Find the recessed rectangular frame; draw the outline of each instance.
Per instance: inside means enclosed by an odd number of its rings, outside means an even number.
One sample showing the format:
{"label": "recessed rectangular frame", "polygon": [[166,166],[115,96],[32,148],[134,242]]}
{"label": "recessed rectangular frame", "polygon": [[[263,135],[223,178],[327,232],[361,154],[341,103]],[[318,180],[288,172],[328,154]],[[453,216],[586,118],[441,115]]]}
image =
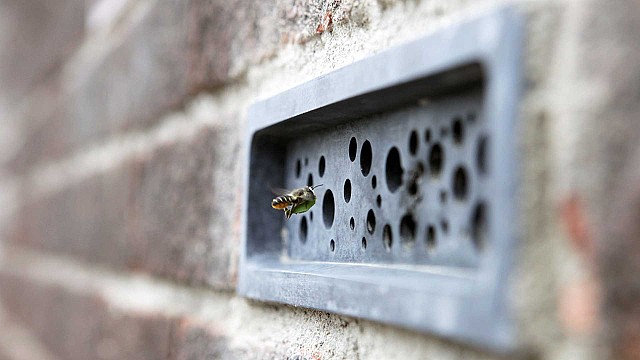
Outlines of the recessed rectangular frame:
{"label": "recessed rectangular frame", "polygon": [[[244,205],[238,292],[249,298],[323,310],[397,325],[499,351],[508,351],[516,346],[515,326],[510,313],[509,293],[514,251],[518,241],[516,194],[518,182],[518,165],[516,130],[522,82],[522,58],[523,20],[517,9],[509,6],[495,9],[412,42],[386,51],[337,70],[253,105],[250,109],[245,141],[248,146],[245,160]],[[282,167],[286,153],[286,141],[275,140],[295,136],[296,132],[328,127],[368,115],[400,107],[420,97],[453,93],[472,76],[468,67],[478,63],[482,69],[484,91],[483,110],[492,132],[492,147],[501,151],[490,151],[490,162],[495,165],[496,185],[491,190],[493,216],[491,220],[493,249],[474,272],[450,271],[436,267],[417,271],[409,267],[310,261],[292,261],[282,256],[283,246],[281,239],[282,213],[271,210],[269,184],[283,184],[285,175]]]}

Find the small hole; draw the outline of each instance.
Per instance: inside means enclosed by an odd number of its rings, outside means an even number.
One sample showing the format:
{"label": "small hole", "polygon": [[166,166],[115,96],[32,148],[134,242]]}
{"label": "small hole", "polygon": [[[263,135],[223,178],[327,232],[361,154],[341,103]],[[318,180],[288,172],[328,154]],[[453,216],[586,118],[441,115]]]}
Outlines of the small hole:
{"label": "small hole", "polygon": [[442,190],[440,192],[440,200],[443,204],[444,203],[447,201],[447,195],[446,191]]}
{"label": "small hole", "polygon": [[300,229],[299,234],[300,240],[303,244],[306,243],[308,231],[308,226],[307,222],[306,217],[302,217],[301,221],[300,222]]}
{"label": "small hole", "polygon": [[375,230],[376,221],[375,216],[375,214],[371,208],[368,212],[366,222],[367,220],[367,229],[370,234],[374,234]]}
{"label": "small hole", "polygon": [[299,159],[297,159],[295,167],[295,170],[296,178],[299,178],[301,173],[301,160]]}
{"label": "small hole", "polygon": [[433,225],[429,225],[427,229],[426,246],[426,248],[428,252],[432,252],[435,248],[436,244],[436,230],[434,226]]}
{"label": "small hole", "polygon": [[488,223],[487,208],[485,204],[481,202],[482,203],[477,204],[473,212],[471,222],[471,226],[472,228],[471,233],[474,244],[477,250],[482,251],[486,245],[488,230]]}
{"label": "small hole", "polygon": [[330,248],[331,252],[334,252],[335,250],[335,243],[334,239],[331,239],[330,242]]}
{"label": "small hole", "polygon": [[346,203],[349,203],[351,196],[351,183],[349,179],[346,179],[344,183],[343,189],[343,193],[344,199]]}
{"label": "small hole", "polygon": [[314,221],[313,220],[313,212],[310,211],[309,214],[310,222]]}
{"label": "small hole", "polygon": [[382,200],[381,195],[378,195],[376,199],[376,203],[379,208],[381,207]]}
{"label": "small hole", "polygon": [[352,162],[355,161],[357,153],[357,141],[355,137],[352,137],[349,144],[349,157]]}
{"label": "small hole", "polygon": [[306,166],[308,166],[308,162],[309,162],[307,157],[306,159],[305,157],[304,164]]}
{"label": "small hole", "polygon": [[385,170],[387,187],[393,194],[402,184],[402,176],[404,171],[402,167],[401,162],[400,154],[397,148],[393,146],[387,155]]}
{"label": "small hole", "polygon": [[391,227],[388,223],[383,229],[383,240],[386,251],[390,251],[392,246],[393,240],[393,236]]}
{"label": "small hole", "polygon": [[361,171],[364,176],[368,175],[370,171],[372,163],[372,149],[371,144],[368,140],[363,143],[361,151],[360,158]]}
{"label": "small hole", "polygon": [[353,230],[355,229],[355,220],[352,216],[350,219],[349,225],[350,223],[350,229]]}
{"label": "small hole", "polygon": [[323,219],[324,223],[327,228],[331,228],[334,220],[335,208],[334,196],[331,190],[326,190],[325,194],[324,194],[322,210],[323,210]]}
{"label": "small hole", "polygon": [[312,186],[314,185],[313,181],[313,177],[312,174],[310,174],[308,175],[307,184],[308,186]]}
{"label": "small hole", "polygon": [[363,250],[366,249],[367,245],[367,241],[365,237],[362,237],[361,244]]}
{"label": "small hole", "polygon": [[448,220],[444,219],[442,220],[441,221],[441,227],[444,234],[448,233],[449,227],[449,225]]}
{"label": "small hole", "polygon": [[373,189],[375,189],[377,186],[377,177],[374,175],[371,180],[371,184]]}
{"label": "small hole", "polygon": [[443,138],[447,136],[448,134],[448,129],[446,127],[442,127],[440,133]]}
{"label": "small hole", "polygon": [[321,156],[319,162],[319,176],[321,177],[324,175],[325,171],[325,157],[323,156]]}
{"label": "small hole", "polygon": [[452,131],[454,142],[459,145],[463,143],[464,137],[464,126],[461,118],[455,118],[452,127]]}
{"label": "small hole", "polygon": [[418,164],[414,170],[413,170],[411,178],[409,182],[408,189],[409,194],[412,195],[416,195],[418,191],[418,183],[420,178],[424,172],[424,168],[422,164],[418,163]]}
{"label": "small hole", "polygon": [[444,162],[444,152],[442,147],[439,143],[435,143],[432,147],[429,154],[429,167],[431,175],[435,177],[439,176],[442,171]]}
{"label": "small hole", "polygon": [[431,141],[431,137],[432,137],[431,131],[430,129],[426,129],[425,134],[425,140],[426,142],[430,142]]}
{"label": "small hole", "polygon": [[400,233],[402,241],[405,246],[413,246],[415,241],[416,223],[411,214],[407,214],[401,219],[400,228]]}
{"label": "small hole", "polygon": [[411,132],[409,142],[409,150],[412,155],[414,155],[417,153],[418,145],[418,135],[416,131],[415,130]]}
{"label": "small hole", "polygon": [[481,174],[487,174],[487,162],[488,140],[486,136],[483,136],[480,140],[477,147],[476,160],[478,169]]}
{"label": "small hole", "polygon": [[457,200],[462,201],[466,199],[468,192],[468,176],[466,170],[462,166],[458,166],[454,173],[453,182],[453,192],[454,196]]}

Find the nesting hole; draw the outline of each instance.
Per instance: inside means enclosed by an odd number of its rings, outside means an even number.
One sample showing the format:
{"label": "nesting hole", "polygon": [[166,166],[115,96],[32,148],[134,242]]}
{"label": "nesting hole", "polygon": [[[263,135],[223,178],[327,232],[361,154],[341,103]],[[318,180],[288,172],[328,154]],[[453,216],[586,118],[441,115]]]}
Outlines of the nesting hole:
{"label": "nesting hole", "polygon": [[379,209],[381,207],[382,201],[381,195],[378,195],[376,198],[376,203]]}
{"label": "nesting hole", "polygon": [[446,203],[447,199],[447,192],[445,190],[441,190],[440,193],[440,202],[442,203]]}
{"label": "nesting hole", "polygon": [[300,240],[302,244],[306,243],[308,232],[308,226],[307,222],[306,217],[302,217],[300,222],[299,237]]}
{"label": "nesting hole", "polygon": [[468,177],[467,172],[463,166],[458,166],[454,172],[453,182],[452,187],[454,196],[457,200],[462,201],[466,199],[468,194],[469,181]]}
{"label": "nesting hole", "polygon": [[412,155],[415,155],[417,152],[419,143],[418,140],[418,135],[416,131],[415,130],[411,132],[409,140],[409,150]]}
{"label": "nesting hole", "polygon": [[458,145],[462,144],[464,140],[464,135],[465,130],[464,128],[464,124],[461,118],[458,117],[454,119],[452,127],[452,133],[454,142]]}
{"label": "nesting hole", "polygon": [[374,234],[375,230],[376,222],[375,214],[373,210],[371,208],[368,212],[366,220],[367,225],[367,229],[370,234]]}
{"label": "nesting hole", "polygon": [[366,249],[367,245],[367,241],[365,237],[362,237],[361,244],[363,250]]}
{"label": "nesting hole", "polygon": [[314,185],[313,178],[312,174],[310,173],[308,176],[307,182],[307,186],[312,186]]}
{"label": "nesting hole", "polygon": [[442,147],[439,143],[435,143],[430,150],[428,159],[429,165],[430,174],[435,177],[439,176],[442,171],[444,163],[444,151]]}
{"label": "nesting hole", "polygon": [[304,161],[304,165],[307,166],[308,166],[308,162],[309,163],[308,157],[305,157]]}
{"label": "nesting hole", "polygon": [[350,203],[349,202],[351,198],[351,189],[352,189],[350,180],[348,179],[346,179],[344,183],[343,190],[343,196],[346,203]]}
{"label": "nesting hole", "polygon": [[402,178],[404,170],[402,169],[400,154],[397,148],[393,146],[389,151],[387,155],[385,170],[386,180],[387,186],[390,192],[394,193],[402,184]]}
{"label": "nesting hole", "polygon": [[427,143],[431,141],[432,137],[432,133],[430,129],[426,129],[425,134],[425,140]]}
{"label": "nesting hole", "polygon": [[437,236],[436,232],[436,228],[432,225],[429,225],[427,228],[426,237],[426,241],[425,245],[428,252],[433,252],[436,246],[437,240],[436,236]]}
{"label": "nesting hole", "polygon": [[355,219],[352,217],[351,216],[349,223],[350,229],[353,230],[355,229]]}
{"label": "nesting hole", "polygon": [[295,166],[295,172],[296,178],[299,178],[301,173],[301,160],[299,159],[297,159]]}
{"label": "nesting hole", "polygon": [[393,243],[393,236],[391,226],[388,224],[386,224],[383,229],[383,240],[384,246],[387,251],[390,251]]}
{"label": "nesting hole", "polygon": [[325,172],[325,168],[326,164],[325,157],[323,156],[321,156],[319,162],[318,168],[319,172],[319,176],[321,177],[323,176]]}
{"label": "nesting hole", "polygon": [[314,221],[313,220],[313,213],[311,210],[309,213],[310,222]]}
{"label": "nesting hole", "polygon": [[476,157],[477,168],[481,174],[486,174],[488,169],[487,163],[488,141],[487,137],[483,135],[480,139],[477,146]]}
{"label": "nesting hole", "polygon": [[412,246],[415,242],[416,226],[416,222],[411,214],[407,214],[402,217],[400,224],[400,234],[402,242],[405,246]]}
{"label": "nesting hole", "polygon": [[377,186],[377,177],[374,175],[371,180],[371,184],[373,189],[375,189]]}
{"label": "nesting hole", "polygon": [[448,233],[449,229],[449,223],[447,219],[442,219],[441,222],[441,228],[443,233],[446,234]]}
{"label": "nesting hole", "polygon": [[488,230],[488,221],[487,206],[481,202],[476,205],[472,214],[471,225],[471,233],[473,242],[476,249],[481,251],[485,248],[487,240]]}
{"label": "nesting hole", "polygon": [[416,195],[418,191],[418,184],[424,172],[424,166],[420,163],[418,163],[416,167],[413,171],[413,174],[410,180],[408,187],[408,191],[410,195]]}
{"label": "nesting hole", "polygon": [[333,194],[331,190],[326,190],[323,199],[322,209],[323,213],[323,220],[326,228],[331,228],[333,224],[335,212],[335,203]]}
{"label": "nesting hole", "polygon": [[364,176],[368,175],[371,169],[372,161],[372,147],[370,142],[367,140],[363,143],[360,155],[360,161],[361,171]]}
{"label": "nesting hole", "polygon": [[336,240],[332,239],[330,241],[330,248],[331,252],[334,252],[335,250],[335,241]]}
{"label": "nesting hole", "polygon": [[349,157],[352,162],[355,161],[357,153],[357,141],[355,137],[353,137],[350,139],[349,148]]}

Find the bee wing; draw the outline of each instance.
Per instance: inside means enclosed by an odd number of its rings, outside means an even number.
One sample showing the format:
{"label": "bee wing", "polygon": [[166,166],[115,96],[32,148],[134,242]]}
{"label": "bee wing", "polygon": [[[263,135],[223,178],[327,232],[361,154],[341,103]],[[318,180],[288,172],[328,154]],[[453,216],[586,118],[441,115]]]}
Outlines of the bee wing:
{"label": "bee wing", "polygon": [[274,187],[276,188],[271,188],[271,190],[273,194],[279,196],[291,194],[292,190],[282,189],[284,188],[280,188]]}

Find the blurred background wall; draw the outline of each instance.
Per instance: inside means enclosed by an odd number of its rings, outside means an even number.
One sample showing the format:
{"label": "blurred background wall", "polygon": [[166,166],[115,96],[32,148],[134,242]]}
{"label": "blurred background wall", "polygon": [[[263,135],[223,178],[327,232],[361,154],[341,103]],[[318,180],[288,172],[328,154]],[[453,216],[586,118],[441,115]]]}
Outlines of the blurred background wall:
{"label": "blurred background wall", "polygon": [[[0,13],[0,359],[392,359],[640,359],[640,131],[640,2],[609,0],[578,1],[354,0],[273,1],[223,0],[1,0]],[[250,301],[235,295],[241,212],[243,137],[249,104],[363,58],[475,15],[502,3],[513,3],[526,18],[525,85],[518,132],[523,161],[519,196],[521,245],[517,257],[511,306],[518,325],[519,347],[515,353],[500,355],[447,340],[362,320],[293,307]]]}

